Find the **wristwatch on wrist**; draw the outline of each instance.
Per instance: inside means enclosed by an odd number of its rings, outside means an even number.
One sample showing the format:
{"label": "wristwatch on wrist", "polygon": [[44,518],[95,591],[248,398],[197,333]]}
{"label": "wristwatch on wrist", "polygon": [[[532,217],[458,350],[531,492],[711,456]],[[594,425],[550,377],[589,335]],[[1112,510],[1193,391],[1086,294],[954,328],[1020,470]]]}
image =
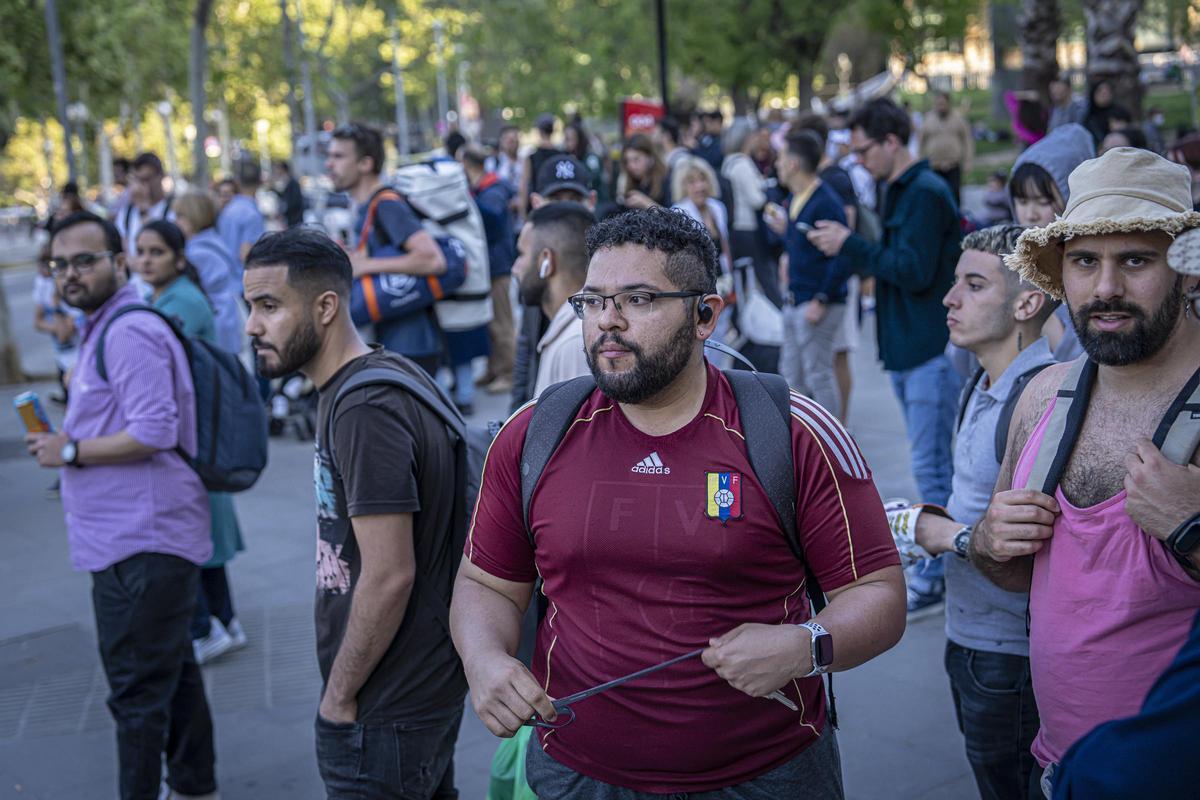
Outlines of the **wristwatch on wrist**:
{"label": "wristwatch on wrist", "polygon": [[1171,552],[1183,563],[1194,568],[1200,565],[1190,564],[1190,554],[1200,546],[1200,512],[1186,520],[1167,538],[1166,543]]}
{"label": "wristwatch on wrist", "polygon": [[75,440],[69,440],[63,446],[60,452],[60,456],[65,464],[72,467],[77,467],[81,466],[78,462],[78,442]]}
{"label": "wristwatch on wrist", "polygon": [[973,530],[973,526],[963,526],[955,535],[953,539],[953,545],[955,554],[961,558],[968,559],[969,555],[970,540]]}
{"label": "wristwatch on wrist", "polygon": [[833,649],[833,642],[831,634],[818,623],[812,620],[799,624],[810,631],[811,637],[810,647],[811,655],[811,671],[802,677],[810,677],[825,674],[831,666],[834,658]]}

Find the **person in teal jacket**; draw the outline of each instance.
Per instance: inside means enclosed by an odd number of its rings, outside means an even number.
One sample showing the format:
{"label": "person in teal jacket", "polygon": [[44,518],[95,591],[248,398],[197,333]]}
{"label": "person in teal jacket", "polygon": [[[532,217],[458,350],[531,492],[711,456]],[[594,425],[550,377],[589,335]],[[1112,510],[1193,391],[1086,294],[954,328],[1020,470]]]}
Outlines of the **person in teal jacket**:
{"label": "person in teal jacket", "polygon": [[[135,269],[151,288],[149,303],[172,319],[185,335],[212,343],[217,342],[213,308],[200,286],[199,275],[184,255],[185,237],[181,230],[171,221],[157,220],[146,224],[139,233],[136,242]],[[209,492],[212,523],[213,556],[203,567],[191,632],[197,662],[203,664],[228,651],[245,645],[246,637],[240,622],[235,617],[225,564],[244,548],[239,524],[231,495],[223,492]]]}

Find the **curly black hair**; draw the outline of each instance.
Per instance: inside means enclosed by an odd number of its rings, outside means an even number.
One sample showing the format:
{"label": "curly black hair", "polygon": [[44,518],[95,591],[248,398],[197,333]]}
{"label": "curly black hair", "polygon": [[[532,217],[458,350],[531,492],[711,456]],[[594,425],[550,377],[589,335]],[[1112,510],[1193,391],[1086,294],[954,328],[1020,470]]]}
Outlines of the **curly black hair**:
{"label": "curly black hair", "polygon": [[630,244],[666,254],[665,272],[668,279],[677,289],[711,294],[716,292],[716,281],[720,271],[717,249],[706,228],[682,211],[660,207],[652,207],[644,210],[633,210],[606,219],[592,227],[587,234],[586,245],[589,262],[598,251]]}

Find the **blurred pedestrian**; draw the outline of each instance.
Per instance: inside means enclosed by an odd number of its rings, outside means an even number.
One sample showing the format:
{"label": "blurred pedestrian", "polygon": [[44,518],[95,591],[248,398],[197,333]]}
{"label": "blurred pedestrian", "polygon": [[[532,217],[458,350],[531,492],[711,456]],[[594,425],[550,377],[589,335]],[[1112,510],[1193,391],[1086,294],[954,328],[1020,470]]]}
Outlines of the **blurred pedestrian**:
{"label": "blurred pedestrian", "polygon": [[166,193],[164,186],[165,176],[161,160],[153,153],[143,152],[134,159],[130,176],[129,204],[113,220],[125,244],[127,257],[131,259],[136,256],[136,236],[144,223],[154,219],[175,219],[172,207],[173,198]]}
{"label": "blurred pedestrian", "polygon": [[720,171],[724,157],[723,141],[723,116],[720,110],[714,109],[699,115],[701,127],[696,144],[692,149],[693,154],[702,158],[708,162],[714,171]]}
{"label": "blurred pedestrian", "polygon": [[38,252],[37,271],[33,281],[34,329],[50,336],[57,370],[57,379],[60,391],[49,398],[53,401],[65,405],[68,399],[67,375],[75,367],[79,344],[79,331],[84,321],[84,316],[79,310],[68,305],[62,299],[50,267],[51,251],[48,243]]}
{"label": "blurred pedestrian", "polygon": [[220,209],[216,224],[217,231],[229,252],[236,258],[238,267],[237,280],[241,281],[241,267],[250,248],[263,234],[265,229],[264,218],[257,204],[257,192],[261,182],[261,173],[258,163],[244,159],[236,162],[236,177],[233,183],[234,196]]}
{"label": "blurred pedestrian", "polygon": [[1048,88],[1051,104],[1047,127],[1048,133],[1066,124],[1082,124],[1087,113],[1087,104],[1085,100],[1074,93],[1070,81],[1067,77],[1060,75],[1051,81]]}
{"label": "blurred pedestrian", "polygon": [[237,354],[242,352],[244,341],[243,325],[244,317],[240,297],[242,265],[227,248],[216,227],[216,208],[211,196],[206,192],[192,190],[179,197],[175,205],[176,221],[186,237],[186,260],[194,265],[201,282],[201,287],[214,308],[217,345],[226,351]]}
{"label": "blurred pedestrian", "polygon": [[1113,129],[1113,116],[1130,118],[1128,110],[1116,103],[1114,91],[1111,84],[1101,79],[1093,85],[1091,89],[1086,113],[1082,124],[1091,134],[1095,145],[1098,149],[1104,139]]}
{"label": "blurred pedestrian", "polygon": [[678,122],[672,117],[664,116],[657,121],[653,136],[653,140],[668,170],[673,170],[679,161],[688,155],[688,149],[683,147],[680,140],[681,136]]}
{"label": "blurred pedestrian", "polygon": [[946,181],[957,204],[961,202],[961,185],[963,172],[969,171],[974,154],[974,141],[968,124],[959,112],[952,108],[950,95],[946,92],[937,92],[934,97],[934,106],[932,111],[924,117],[918,133],[918,157],[929,161],[932,170]]}
{"label": "blurred pedestrian", "polygon": [[535,128],[537,143],[535,149],[526,157],[522,175],[522,183],[520,187],[521,204],[524,214],[528,214],[532,209],[531,194],[534,188],[534,182],[544,162],[555,156],[560,155],[563,151],[554,143],[554,135],[558,121],[554,114],[543,113],[536,119]]}
{"label": "blurred pedestrian", "polygon": [[656,205],[670,205],[670,188],[667,169],[650,138],[643,134],[635,134],[626,141],[622,149],[621,160],[622,169],[616,184],[616,199],[619,204],[629,209],[644,209]]}
{"label": "blurred pedestrian", "polygon": [[272,169],[272,190],[277,196],[281,205],[280,213],[285,227],[291,227],[302,224],[304,220],[305,200],[299,181],[292,175],[290,164],[287,160],[274,162]]}

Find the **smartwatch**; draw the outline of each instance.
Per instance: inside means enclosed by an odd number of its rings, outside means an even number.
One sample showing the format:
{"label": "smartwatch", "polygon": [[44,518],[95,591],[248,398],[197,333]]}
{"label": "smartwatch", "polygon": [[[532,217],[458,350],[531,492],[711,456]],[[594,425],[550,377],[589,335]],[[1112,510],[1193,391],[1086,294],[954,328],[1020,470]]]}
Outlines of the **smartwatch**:
{"label": "smartwatch", "polygon": [[70,440],[61,448],[60,455],[63,461],[67,466],[76,467],[82,466],[78,462],[78,444],[77,440]]}
{"label": "smartwatch", "polygon": [[1190,564],[1190,554],[1200,546],[1200,512],[1186,520],[1167,538],[1166,543],[1171,552],[1184,564],[1193,568],[1200,565]]}
{"label": "smartwatch", "polygon": [[803,677],[810,677],[825,674],[832,665],[834,656],[833,651],[833,643],[831,634],[819,624],[811,620],[799,625],[809,630],[811,635],[810,649],[812,670]]}

